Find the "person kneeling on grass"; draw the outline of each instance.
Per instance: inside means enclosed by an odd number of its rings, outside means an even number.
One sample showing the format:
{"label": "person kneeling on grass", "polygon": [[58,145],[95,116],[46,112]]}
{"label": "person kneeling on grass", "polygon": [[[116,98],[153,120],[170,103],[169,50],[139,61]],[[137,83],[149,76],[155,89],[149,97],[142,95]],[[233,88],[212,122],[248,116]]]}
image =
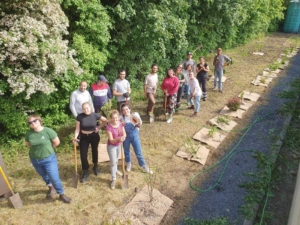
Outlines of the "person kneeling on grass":
{"label": "person kneeling on grass", "polygon": [[147,166],[144,158],[142,154],[142,152],[139,135],[139,131],[138,127],[140,127],[141,123],[139,118],[131,113],[131,111],[128,105],[124,104],[121,106],[122,114],[121,118],[125,125],[126,137],[125,141],[123,143],[124,150],[125,156],[126,167],[126,171],[129,172],[131,171],[131,167],[130,148],[130,144],[132,144],[133,148],[139,164],[142,168],[143,172],[151,174],[153,174],[153,171]]}
{"label": "person kneeling on grass", "polygon": [[111,112],[109,122],[106,127],[106,131],[108,136],[107,149],[108,154],[110,159],[110,166],[111,174],[112,178],[111,189],[115,189],[116,178],[116,174],[123,175],[120,171],[117,170],[118,160],[120,154],[122,141],[123,142],[124,141],[126,137],[126,133],[124,128],[123,123],[120,122],[119,114],[117,110],[115,110]]}
{"label": "person kneeling on grass", "polygon": [[[190,82],[189,80],[190,92],[191,105],[192,104],[188,109],[193,109],[195,110],[193,114],[189,117],[196,117],[198,112],[200,108],[200,100],[202,95],[202,91],[199,84],[198,80],[194,77],[194,73],[192,72],[190,72],[189,74]],[[194,105],[194,100],[192,99],[195,99],[196,104],[196,108]]]}

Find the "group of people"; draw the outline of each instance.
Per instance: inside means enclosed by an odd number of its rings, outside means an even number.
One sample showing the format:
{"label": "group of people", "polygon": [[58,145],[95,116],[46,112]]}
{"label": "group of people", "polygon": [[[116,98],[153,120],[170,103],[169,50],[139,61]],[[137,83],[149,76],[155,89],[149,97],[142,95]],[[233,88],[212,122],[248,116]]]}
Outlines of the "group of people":
{"label": "group of people", "polygon": [[[70,97],[70,109],[76,120],[76,126],[74,134],[73,145],[79,141],[80,155],[82,170],[81,183],[86,182],[89,176],[88,147],[91,145],[92,151],[93,173],[97,176],[100,172],[98,165],[98,146],[100,139],[99,131],[104,125],[108,136],[107,147],[107,151],[110,159],[111,183],[111,189],[115,189],[117,174],[122,175],[122,173],[117,169],[119,156],[120,152],[124,150],[126,166],[126,171],[130,172],[132,167],[130,153],[130,144],[132,145],[139,164],[143,172],[153,174],[153,171],[147,166],[142,152],[139,135],[139,128],[142,123],[141,119],[138,113],[132,113],[130,107],[130,96],[131,92],[130,83],[125,79],[126,75],[126,71],[122,69],[119,73],[119,78],[114,82],[112,93],[104,75],[100,75],[97,82],[91,85],[89,91],[87,91],[87,82],[83,80],[80,84],[79,89],[74,91]],[[189,51],[187,60],[177,65],[175,72],[172,68],[167,70],[166,75],[161,84],[161,88],[164,93],[164,106],[167,123],[171,123],[175,110],[180,107],[181,99],[185,92],[187,99],[188,109],[195,110],[191,117],[195,117],[199,111],[201,96],[205,102],[207,98],[207,91],[206,84],[209,67],[202,56],[199,59],[198,65],[192,58],[193,53]],[[64,190],[59,175],[56,157],[53,149],[58,146],[60,142],[56,132],[50,128],[43,126],[42,119],[37,115],[31,115],[28,119],[28,124],[30,128],[25,137],[26,144],[30,149],[29,153],[30,159],[35,169],[45,182],[49,189],[46,198],[54,198],[55,192],[59,194],[59,198],[66,203],[70,203],[71,199],[64,194]],[[144,84],[144,92],[145,96],[148,100],[147,112],[150,123],[154,122],[154,115],[155,97],[158,86],[158,66],[154,63],[151,68],[151,72],[146,76]],[[222,53],[222,49],[218,48],[218,53],[214,58],[213,64],[215,68],[214,73],[215,77],[214,86],[214,90],[218,90],[222,93],[222,85],[223,67],[232,60]],[[114,110],[110,113],[109,118],[100,115],[101,109],[115,95],[117,102],[117,110]]]}

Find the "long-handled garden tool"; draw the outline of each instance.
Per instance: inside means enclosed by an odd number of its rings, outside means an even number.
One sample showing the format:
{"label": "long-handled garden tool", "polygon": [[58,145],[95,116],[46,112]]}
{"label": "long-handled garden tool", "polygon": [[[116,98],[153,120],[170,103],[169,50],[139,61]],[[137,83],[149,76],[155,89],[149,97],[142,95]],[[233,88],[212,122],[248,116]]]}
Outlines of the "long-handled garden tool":
{"label": "long-handled garden tool", "polygon": [[198,50],[202,48],[203,45],[201,44],[198,46],[197,47],[192,53],[193,54]]}
{"label": "long-handled garden tool", "polygon": [[14,192],[6,176],[3,171],[2,167],[0,165],[0,171],[1,175],[3,178],[6,184],[10,190],[12,194],[11,198],[10,196],[9,198],[12,204],[15,209],[21,208],[23,204],[21,199],[19,193],[14,193]]}
{"label": "long-handled garden tool", "polygon": [[78,184],[79,176],[77,172],[77,152],[76,147],[77,143],[74,143],[74,163],[75,171],[73,175],[73,187],[76,188],[77,188]]}
{"label": "long-handled garden tool", "polygon": [[164,108],[165,118],[167,121],[167,116],[168,114],[166,110],[167,104],[167,95],[164,95]]}
{"label": "long-handled garden tool", "polygon": [[128,181],[128,175],[125,175],[125,167],[124,156],[124,152],[122,142],[121,145],[121,152],[122,168],[123,173],[122,178],[122,189],[127,189],[129,188]]}

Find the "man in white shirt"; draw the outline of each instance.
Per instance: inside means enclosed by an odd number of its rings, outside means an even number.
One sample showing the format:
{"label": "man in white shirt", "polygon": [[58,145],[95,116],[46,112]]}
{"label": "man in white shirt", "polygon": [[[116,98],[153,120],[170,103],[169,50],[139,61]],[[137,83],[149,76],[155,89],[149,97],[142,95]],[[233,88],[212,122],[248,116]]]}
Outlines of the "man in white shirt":
{"label": "man in white shirt", "polygon": [[150,123],[154,122],[154,112],[155,100],[155,96],[157,88],[158,82],[158,77],[157,73],[158,67],[156,64],[154,64],[150,67],[152,68],[152,72],[146,76],[145,80],[144,89],[144,93],[146,98],[148,98],[148,104],[147,111],[149,115]]}
{"label": "man in white shirt", "polygon": [[70,102],[69,106],[71,111],[75,118],[78,116],[76,115],[83,113],[82,108],[82,104],[86,102],[88,102],[90,103],[92,107],[92,111],[94,112],[94,109],[92,99],[89,92],[85,89],[87,89],[87,83],[86,81],[82,81],[80,84],[79,89],[78,89],[73,92],[72,93],[70,97]]}
{"label": "man in white shirt", "polygon": [[125,70],[120,70],[119,73],[119,79],[116,80],[113,85],[113,95],[116,96],[117,102],[117,108],[120,114],[121,112],[121,105],[125,103],[130,104],[130,98],[129,96],[131,92],[130,84],[129,84],[128,80],[125,79],[126,75],[126,74]]}

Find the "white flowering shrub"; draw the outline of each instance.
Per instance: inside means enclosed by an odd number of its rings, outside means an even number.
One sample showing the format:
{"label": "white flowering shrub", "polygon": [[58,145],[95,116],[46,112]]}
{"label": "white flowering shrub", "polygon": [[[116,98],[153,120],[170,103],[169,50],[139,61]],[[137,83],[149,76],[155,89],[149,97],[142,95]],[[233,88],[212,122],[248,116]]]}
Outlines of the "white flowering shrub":
{"label": "white flowering shrub", "polygon": [[[11,0],[1,4],[0,27],[0,71],[8,83],[10,91],[14,95],[26,92],[25,99],[29,99],[31,95],[39,91],[48,94],[56,90],[53,81],[59,78],[71,70],[76,74],[82,73],[82,70],[74,59],[75,50],[68,51],[68,42],[63,39],[63,35],[67,35],[67,31],[68,21],[58,2],[54,0],[46,1],[48,0],[23,1]],[[5,94],[5,90],[0,89],[0,93]]]}

